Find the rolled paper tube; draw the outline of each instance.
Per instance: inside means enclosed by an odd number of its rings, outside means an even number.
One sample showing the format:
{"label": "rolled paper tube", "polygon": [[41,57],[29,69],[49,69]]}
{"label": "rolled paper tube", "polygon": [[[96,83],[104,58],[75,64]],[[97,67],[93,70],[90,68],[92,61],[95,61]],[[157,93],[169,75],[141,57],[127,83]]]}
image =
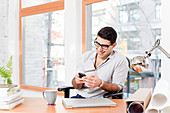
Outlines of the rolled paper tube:
{"label": "rolled paper tube", "polygon": [[[159,113],[159,110],[152,106],[151,101],[146,109],[145,113]],[[152,102],[152,99],[151,100]]]}
{"label": "rolled paper tube", "polygon": [[143,105],[139,102],[132,102],[129,106],[127,110],[128,112],[129,113],[143,113],[144,111]]}
{"label": "rolled paper tube", "polygon": [[154,108],[160,109],[164,107],[168,100],[168,93],[169,85],[167,81],[165,80],[159,80],[157,83],[155,88],[154,91],[153,95],[151,99],[151,106]]}
{"label": "rolled paper tube", "polygon": [[151,100],[148,106],[145,111],[145,113],[159,113],[159,110],[155,107],[153,107],[151,101],[152,101],[152,97]]}
{"label": "rolled paper tube", "polygon": [[167,106],[161,110],[161,113],[170,113],[170,106]]}
{"label": "rolled paper tube", "polygon": [[[162,110],[165,113],[170,113],[170,91],[166,92],[168,93],[166,96],[167,100],[166,104],[162,105],[164,106],[158,107],[156,107],[152,104],[155,103],[155,102],[158,103],[160,102],[156,102],[157,101],[159,101],[157,100],[156,101],[157,98],[156,99],[154,98],[151,99],[151,101],[146,110],[146,113],[160,113],[159,111],[162,113],[163,113]],[[160,100],[163,99],[160,95],[155,95],[159,97],[159,100]]]}
{"label": "rolled paper tube", "polygon": [[158,81],[156,85],[153,93],[149,104],[146,110],[146,113],[159,113],[160,110],[166,107],[167,103],[170,103],[168,102],[170,98],[169,99],[170,95],[169,97],[169,90],[168,92],[169,88],[169,85],[167,81],[166,80],[162,80],[162,79]]}
{"label": "rolled paper tube", "polygon": [[167,103],[168,99],[167,94],[163,94],[160,93],[153,95],[153,98],[151,102],[153,104],[151,105],[160,109],[163,108],[166,103]]}
{"label": "rolled paper tube", "polygon": [[168,97],[168,101],[164,108],[161,110],[161,113],[170,113],[170,91],[167,93],[169,94]]}
{"label": "rolled paper tube", "polygon": [[148,109],[147,108],[146,113],[159,113],[159,110],[152,108]]}

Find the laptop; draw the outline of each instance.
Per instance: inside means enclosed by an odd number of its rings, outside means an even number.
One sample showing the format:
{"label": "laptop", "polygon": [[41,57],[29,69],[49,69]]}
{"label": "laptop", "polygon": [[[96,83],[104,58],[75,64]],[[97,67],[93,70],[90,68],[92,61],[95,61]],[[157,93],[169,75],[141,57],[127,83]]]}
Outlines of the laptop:
{"label": "laptop", "polygon": [[64,104],[66,108],[85,108],[100,107],[109,107],[116,106],[116,103],[107,98],[97,98],[83,99],[69,98],[64,98],[63,100],[62,98],[62,103]]}

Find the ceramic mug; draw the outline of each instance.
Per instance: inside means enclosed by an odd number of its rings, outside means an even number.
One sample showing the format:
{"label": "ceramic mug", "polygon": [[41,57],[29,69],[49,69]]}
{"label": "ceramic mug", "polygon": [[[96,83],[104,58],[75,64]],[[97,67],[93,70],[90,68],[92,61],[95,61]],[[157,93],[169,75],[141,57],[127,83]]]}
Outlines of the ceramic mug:
{"label": "ceramic mug", "polygon": [[57,96],[57,90],[45,90],[44,92],[43,90],[43,95],[44,99],[46,99],[48,103],[48,105],[55,105],[56,100]]}

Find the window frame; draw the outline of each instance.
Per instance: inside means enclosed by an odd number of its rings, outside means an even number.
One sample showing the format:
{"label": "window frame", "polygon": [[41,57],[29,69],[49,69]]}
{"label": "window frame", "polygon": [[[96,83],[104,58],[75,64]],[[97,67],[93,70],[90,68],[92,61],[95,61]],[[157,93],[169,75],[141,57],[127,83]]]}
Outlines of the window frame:
{"label": "window frame", "polygon": [[83,0],[82,3],[82,53],[86,52],[86,42],[87,44],[86,39],[86,25],[87,27],[86,22],[86,6],[90,4],[97,3],[97,2],[108,1],[106,0]]}
{"label": "window frame", "polygon": [[[50,12],[60,10],[64,10],[64,0],[61,0],[52,2],[39,5],[33,6],[32,7],[22,8],[22,0],[20,0],[19,9],[19,70],[20,68],[19,73],[19,83],[22,89],[33,90],[37,91],[41,91],[41,92],[48,89],[52,89],[50,88],[41,87],[26,85],[22,84],[22,70],[23,72],[22,67],[23,63],[22,59],[23,55],[22,50],[23,49],[22,46],[22,17],[38,14]],[[58,93],[59,95],[63,95],[63,92]]]}

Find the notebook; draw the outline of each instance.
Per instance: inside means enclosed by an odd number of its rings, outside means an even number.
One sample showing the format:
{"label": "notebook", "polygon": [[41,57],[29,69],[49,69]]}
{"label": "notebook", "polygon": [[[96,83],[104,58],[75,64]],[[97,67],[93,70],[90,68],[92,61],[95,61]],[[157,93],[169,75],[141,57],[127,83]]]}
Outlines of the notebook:
{"label": "notebook", "polygon": [[65,106],[67,108],[84,108],[99,107],[107,107],[116,106],[116,103],[107,98],[97,98],[83,99],[64,98],[62,101],[62,102]]}

